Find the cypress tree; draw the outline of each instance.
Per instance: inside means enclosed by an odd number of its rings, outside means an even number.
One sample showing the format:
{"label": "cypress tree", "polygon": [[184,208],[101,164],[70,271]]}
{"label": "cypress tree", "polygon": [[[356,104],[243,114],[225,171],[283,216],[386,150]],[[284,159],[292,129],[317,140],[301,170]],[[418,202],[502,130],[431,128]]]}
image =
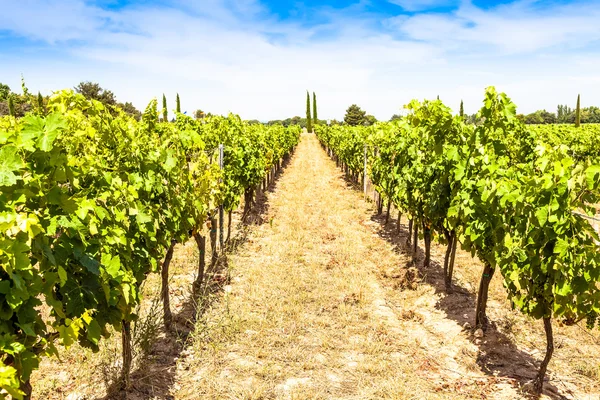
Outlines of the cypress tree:
{"label": "cypress tree", "polygon": [[439,95],[437,95],[437,100],[440,100]]}
{"label": "cypress tree", "polygon": [[307,90],[307,94],[306,113],[306,125],[308,133],[313,131],[311,118],[311,114],[310,95],[308,91]]}
{"label": "cypress tree", "polygon": [[164,122],[168,122],[168,114],[166,98],[164,94],[163,93],[163,98],[162,103],[163,101],[163,120]]}
{"label": "cypress tree", "polygon": [[580,99],[580,95],[578,95],[577,102],[576,111],[576,115],[575,126],[578,127],[580,126],[581,118]]}
{"label": "cypress tree", "polygon": [[464,111],[463,102],[461,99],[460,108],[459,115],[462,117],[464,117]]}
{"label": "cypress tree", "polygon": [[178,93],[177,92],[176,101],[176,109],[177,113],[181,113],[180,98]]}
{"label": "cypress tree", "polygon": [[8,99],[8,103],[9,113],[10,116],[16,117],[15,107],[14,102],[13,96],[11,94]]}
{"label": "cypress tree", "polygon": [[312,117],[315,125],[318,124],[317,104],[316,95],[313,91],[313,113]]}
{"label": "cypress tree", "polygon": [[40,92],[38,92],[37,101],[38,108],[40,113],[45,113],[43,98]]}

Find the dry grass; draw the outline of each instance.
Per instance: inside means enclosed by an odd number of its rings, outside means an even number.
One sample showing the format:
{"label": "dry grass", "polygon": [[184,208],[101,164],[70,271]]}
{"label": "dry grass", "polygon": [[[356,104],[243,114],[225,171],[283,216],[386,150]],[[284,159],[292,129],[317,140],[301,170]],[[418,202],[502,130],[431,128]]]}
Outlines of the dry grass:
{"label": "dry grass", "polygon": [[[457,379],[445,380],[444,365],[422,339],[406,332],[421,323],[411,304],[402,312],[393,312],[376,272],[394,269],[405,262],[405,258],[394,251],[393,247],[374,231],[375,223],[369,221],[366,203],[340,179],[339,172],[318,146],[314,137],[306,135],[274,193],[270,196],[267,223],[255,228],[247,243],[230,260],[233,280],[221,300],[198,322],[192,356],[180,364],[179,389],[174,392],[176,398],[255,399],[278,398],[297,399],[380,399],[384,398],[415,399],[447,398],[450,390],[454,398],[471,398],[470,393],[456,389]],[[396,271],[390,279],[403,280],[403,271]],[[486,385],[477,385],[477,392]]]}

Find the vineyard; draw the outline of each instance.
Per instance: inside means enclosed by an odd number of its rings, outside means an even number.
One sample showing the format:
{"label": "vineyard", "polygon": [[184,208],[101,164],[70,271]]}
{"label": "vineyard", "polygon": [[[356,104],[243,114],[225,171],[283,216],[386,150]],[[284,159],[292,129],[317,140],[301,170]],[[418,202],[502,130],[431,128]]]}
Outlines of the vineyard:
{"label": "vineyard", "polygon": [[[53,94],[47,106],[42,103],[23,118],[5,117],[0,120],[0,257],[2,279],[0,292],[1,350],[3,362],[0,372],[1,397],[24,398],[31,394],[30,376],[42,357],[58,356],[56,343],[67,347],[76,342],[96,350],[101,340],[109,335],[111,326],[122,333],[123,352],[121,384],[127,387],[131,365],[131,322],[136,321],[140,287],[151,273],[160,273],[162,278],[161,296],[164,308],[164,324],[168,330],[172,318],[169,301],[169,266],[175,244],[194,238],[200,254],[206,253],[205,223],[209,225],[213,264],[217,255],[217,243],[224,246],[224,213],[228,211],[231,228],[231,212],[243,198],[245,212],[251,208],[255,191],[272,179],[282,160],[291,153],[299,140],[300,129],[296,127],[249,125],[236,116],[211,117],[198,121],[179,113],[174,123],[160,122],[156,99],[150,103],[139,122],[122,112],[68,91]],[[201,288],[206,265],[201,256],[193,288]],[[217,240],[217,217],[220,213],[219,236]]]}
{"label": "vineyard", "polygon": [[443,267],[446,291],[451,293],[455,253],[459,245],[477,257],[484,265],[477,293],[474,327],[485,331],[490,323],[486,313],[489,284],[496,270],[500,272],[511,304],[526,315],[542,320],[547,340],[546,352],[533,385],[534,392],[541,394],[547,367],[554,351],[552,318],[566,326],[585,320],[589,330],[595,328],[600,307],[600,255],[598,251],[599,234],[593,227],[600,195],[600,169],[596,139],[600,130],[596,125],[576,128],[569,126],[539,126],[529,129],[515,117],[516,107],[506,95],[489,88],[486,92],[483,107],[479,113],[484,122],[476,126],[467,124],[440,101],[413,102],[408,105],[409,115],[399,122],[379,124],[369,128],[330,127],[318,126],[316,132],[324,147],[356,182],[365,181],[365,172],[377,189],[379,214],[386,202],[388,216],[392,205],[410,219],[408,242],[412,240],[413,252],[416,256],[420,231],[424,242],[425,251],[424,268],[429,267],[431,243],[434,237],[447,246]]}
{"label": "vineyard", "polygon": [[[503,399],[526,393],[543,394],[555,348],[556,327],[581,326],[596,346],[600,308],[600,239],[597,228],[600,197],[600,150],[595,142],[600,133],[600,125],[525,125],[516,116],[516,105],[505,95],[489,87],[474,125],[438,100],[409,103],[406,117],[369,126],[323,125],[316,117],[316,97],[313,92],[314,132],[301,133],[301,127],[250,123],[235,115],[192,118],[179,112],[168,123],[168,110],[152,100],[140,119],[68,90],[56,92],[45,102],[30,98],[30,110],[22,117],[0,117],[0,354],[0,398],[29,399],[35,391],[35,374],[43,360],[58,360],[76,346],[96,352],[117,333],[120,345],[118,392],[130,389],[136,323],[141,323],[144,284],[156,280],[163,332],[177,336],[172,301],[172,264],[179,246],[193,246],[195,255],[184,260],[191,268],[191,294],[200,300],[218,263],[225,260],[235,278],[222,283],[216,302],[204,308],[185,351],[196,356],[177,362],[177,385],[166,389],[172,398],[417,398],[428,392],[433,398],[493,396],[503,377],[456,364],[498,326],[490,311],[494,276],[500,278],[511,307],[542,326],[545,346],[534,379],[521,389],[522,377],[507,376],[511,389]],[[465,295],[461,267],[479,276],[471,320],[462,325],[470,306],[460,305],[461,327],[439,315],[433,324],[428,303]],[[248,224],[259,197],[282,171],[284,180],[262,209],[265,214],[241,246],[233,246],[232,224]],[[442,274],[443,297],[426,294],[427,275]],[[451,366],[435,359],[452,331],[459,351],[444,350]],[[578,346],[561,338],[557,352]],[[344,172],[347,183],[334,173],[334,163]],[[372,193],[376,216],[368,217]],[[600,372],[596,373],[590,386],[597,389]],[[479,260],[477,265],[465,261],[465,254]],[[477,383],[462,391],[468,378]],[[436,248],[443,249],[438,269]],[[382,230],[375,232],[374,222],[381,222]],[[307,115],[311,111],[307,92]]]}

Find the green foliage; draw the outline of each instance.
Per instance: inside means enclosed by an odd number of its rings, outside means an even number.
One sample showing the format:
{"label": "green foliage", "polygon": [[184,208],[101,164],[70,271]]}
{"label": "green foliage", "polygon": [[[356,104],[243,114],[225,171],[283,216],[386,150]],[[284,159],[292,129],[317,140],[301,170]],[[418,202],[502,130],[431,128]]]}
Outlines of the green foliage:
{"label": "green foliage", "polygon": [[[572,116],[574,117],[574,113],[572,109],[566,105],[558,105],[557,108],[557,123],[568,123],[572,122],[570,121]],[[574,118],[573,121],[574,123]]]}
{"label": "green foliage", "polygon": [[7,101],[9,96],[11,92],[10,87],[7,85],[0,83],[0,101]]}
{"label": "green foliage", "polygon": [[[299,139],[299,129],[277,126],[249,125],[236,116],[212,117],[206,125],[180,114],[176,123],[159,123],[157,101],[151,101],[139,122],[124,113],[69,91],[61,91],[49,98],[47,116],[31,113],[22,118],[0,118],[0,268],[0,354],[0,388],[18,399],[22,394],[19,389],[38,365],[41,356],[56,354],[56,340],[67,347],[76,342],[96,350],[100,340],[109,334],[108,326],[120,328],[121,322],[135,320],[140,286],[149,274],[157,271],[172,240],[183,242],[193,232],[201,229],[210,211],[224,200],[230,209],[238,201],[242,192],[259,183],[270,167],[293,148]],[[226,145],[225,169],[222,174],[214,160],[214,151],[220,142]],[[50,317],[41,317],[40,306],[44,303]]]}
{"label": "green foliage", "polygon": [[311,117],[311,113],[310,96],[307,90],[306,107],[306,127],[308,132],[312,132],[313,131],[313,127]]}
{"label": "green foliage", "polygon": [[40,92],[38,92],[37,99],[37,104],[38,112],[41,114],[45,114],[45,109],[44,100]]}
{"label": "green foliage", "polygon": [[[545,110],[539,110],[533,113],[523,116],[523,121],[528,124],[552,124],[556,123],[561,124],[576,124],[577,116],[577,109],[572,109],[566,105],[558,105],[556,113],[552,113]],[[600,123],[600,108],[595,106],[592,106],[579,109],[579,124],[595,124]]]}
{"label": "green foliage", "polygon": [[132,103],[128,102],[124,103],[118,103],[118,108],[119,108],[123,111],[137,120],[140,120],[142,114]]}
{"label": "green foliage", "polygon": [[463,102],[461,99],[459,114],[460,117],[464,117],[464,107]]}
{"label": "green foliage", "polygon": [[594,163],[600,163],[600,148],[597,144],[597,139],[600,135],[600,124],[585,124],[577,128],[573,125],[569,124],[554,124],[552,125],[528,125],[528,129],[538,142],[550,147],[554,148],[562,146],[567,148],[568,155],[578,162],[582,162],[588,160]]}
{"label": "green foliage", "polygon": [[14,102],[14,97],[11,95],[9,95],[8,100],[8,105],[9,115],[15,118],[16,114]]}
{"label": "green foliage", "polygon": [[539,110],[535,112],[524,116],[524,122],[527,124],[555,124],[557,121],[556,114],[552,113],[545,110]]}
{"label": "green foliage", "polygon": [[162,108],[163,122],[168,122],[168,113],[166,97],[163,93],[162,102]]}
{"label": "green foliage", "polygon": [[410,112],[407,117],[369,127],[352,126],[318,127],[316,136],[327,146],[355,173],[361,173],[365,144],[369,149],[369,174],[379,193],[415,221],[429,227],[442,241],[450,230],[456,232],[462,247],[478,257],[483,263],[501,272],[511,303],[524,313],[536,319],[554,317],[569,325],[586,318],[589,327],[594,325],[600,312],[600,254],[597,247],[600,239],[585,215],[596,215],[595,205],[600,202],[600,159],[594,141],[598,136],[597,125],[576,129],[572,126],[551,125],[525,126],[517,117],[515,104],[505,95],[491,87],[486,90],[483,106],[473,118],[478,124],[469,124],[460,116],[453,117],[449,109],[439,101],[411,102],[407,107]]}
{"label": "green foliage", "polygon": [[345,123],[351,126],[355,126],[364,125],[367,121],[366,116],[366,112],[360,109],[357,105],[353,104],[346,111],[344,119]]}
{"label": "green foliage", "polygon": [[113,106],[117,104],[117,102],[114,94],[112,91],[104,89],[97,83],[86,81],[88,82],[82,82],[74,88],[76,93],[82,94],[86,99],[91,100],[96,100],[106,105]]}
{"label": "green foliage", "polygon": [[181,113],[181,107],[179,94],[177,92],[176,99],[176,111],[177,113]]}
{"label": "green foliage", "polygon": [[364,125],[370,126],[375,124],[376,122],[377,124],[377,119],[372,115],[366,115],[365,118]]}

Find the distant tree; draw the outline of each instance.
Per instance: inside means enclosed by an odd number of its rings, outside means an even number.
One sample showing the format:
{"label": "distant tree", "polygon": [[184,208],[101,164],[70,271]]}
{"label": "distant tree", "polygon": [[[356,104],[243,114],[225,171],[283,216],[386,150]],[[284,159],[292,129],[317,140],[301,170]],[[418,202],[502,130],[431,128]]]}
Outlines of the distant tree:
{"label": "distant tree", "polygon": [[335,119],[333,119],[332,121],[331,119],[330,125],[342,125],[342,122],[339,121]]}
{"label": "distant tree", "polygon": [[543,124],[543,120],[541,116],[538,112],[534,112],[525,116],[525,118],[524,122],[527,124]]}
{"label": "distant tree", "polygon": [[402,116],[398,114],[394,114],[391,118],[390,121],[402,120]]}
{"label": "distant tree", "polygon": [[74,88],[76,92],[81,94],[88,99],[91,99],[99,101],[106,105],[109,105],[113,106],[117,104],[116,99],[112,91],[104,89],[97,83],[93,83],[88,81],[89,82],[82,82]]}
{"label": "distant tree", "polygon": [[179,94],[177,92],[176,99],[176,111],[177,113],[181,113],[181,109],[180,100]]}
{"label": "distant tree", "polygon": [[574,113],[572,109],[566,105],[558,105],[557,110],[557,122],[560,123],[569,123],[571,119],[572,119],[574,123]]}
{"label": "distant tree", "polygon": [[163,121],[166,122],[168,121],[168,116],[167,103],[165,94],[163,94],[162,102],[163,110],[162,109],[163,115]]}
{"label": "distant tree", "polygon": [[258,125],[262,123],[258,120],[254,119],[252,120],[248,120],[247,123],[251,125]]}
{"label": "distant tree", "polygon": [[366,115],[365,118],[365,122],[362,124],[369,126],[374,125],[376,122],[377,124],[377,119],[372,115]]}
{"label": "distant tree", "polygon": [[581,122],[584,123],[600,123],[600,109],[599,107],[591,106],[592,107],[584,108],[582,111]]}
{"label": "distant tree", "polygon": [[194,112],[194,118],[197,119],[202,119],[206,117],[206,114],[201,110],[199,109]]}
{"label": "distant tree", "polygon": [[545,110],[541,110],[540,113],[541,116],[544,124],[553,124],[557,123],[557,119],[555,114],[551,112],[549,112]]}
{"label": "distant tree", "polygon": [[464,118],[466,123],[474,125],[481,125],[482,123],[482,119],[478,117],[476,113],[470,115],[466,114]]}
{"label": "distant tree", "polygon": [[40,92],[38,92],[37,99],[37,104],[38,110],[40,114],[45,114],[45,109],[43,97]]}
{"label": "distant tree", "polygon": [[579,94],[577,100],[576,111],[575,126],[578,127],[580,126],[581,122],[581,115],[580,100],[580,96]]}
{"label": "distant tree", "polygon": [[119,103],[118,106],[120,108],[126,113],[132,116],[137,120],[139,121],[140,120],[142,116],[142,112],[137,109],[132,103],[128,102],[124,103]]}
{"label": "distant tree", "polygon": [[353,103],[347,110],[344,118],[344,122],[349,125],[354,126],[363,125],[366,121],[366,112],[361,110],[360,107]]}
{"label": "distant tree", "polygon": [[459,113],[460,117],[464,117],[464,110],[463,101],[461,100]]}
{"label": "distant tree", "polygon": [[310,95],[308,91],[307,90],[306,107],[306,128],[308,132],[312,132],[313,130],[311,118],[311,114]]}
{"label": "distant tree", "polygon": [[8,100],[8,105],[9,115],[15,117],[16,117],[16,114],[14,102],[14,97],[11,95],[9,95]]}
{"label": "distant tree", "polygon": [[527,124],[553,124],[557,122],[556,114],[543,110],[539,110],[535,112],[524,116],[524,122]]}
{"label": "distant tree", "polygon": [[0,101],[7,101],[10,93],[11,93],[10,87],[9,86],[2,83],[0,83]]}
{"label": "distant tree", "polygon": [[439,95],[437,95],[437,100],[440,100]]}
{"label": "distant tree", "polygon": [[319,123],[317,111],[317,102],[316,95],[313,91],[313,113],[312,117],[315,125]]}

